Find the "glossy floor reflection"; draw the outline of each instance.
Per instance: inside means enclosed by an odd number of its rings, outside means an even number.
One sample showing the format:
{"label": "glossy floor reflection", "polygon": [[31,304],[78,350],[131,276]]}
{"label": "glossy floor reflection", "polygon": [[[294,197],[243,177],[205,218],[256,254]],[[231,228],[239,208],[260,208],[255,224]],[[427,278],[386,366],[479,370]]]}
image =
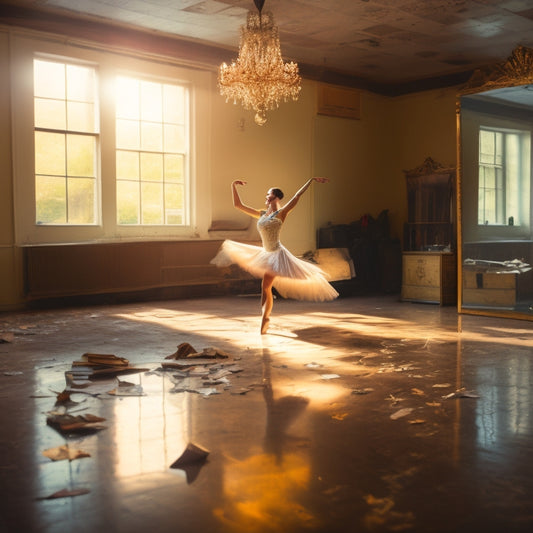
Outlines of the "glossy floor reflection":
{"label": "glossy floor reflection", "polygon": [[[532,377],[533,329],[530,322],[457,315],[455,308],[398,302],[395,296],[341,299],[323,305],[276,300],[269,335],[259,336],[259,303],[257,297],[205,299],[30,312],[0,315],[1,415],[1,532],[59,532],[343,532],[416,531],[425,532],[530,531],[532,527],[533,462]],[[89,435],[65,436],[46,424],[47,413],[55,409],[55,393],[65,389],[65,372],[86,352],[118,355],[150,371],[119,377],[143,388],[143,396],[114,396],[107,393],[117,382],[99,379],[95,387],[71,394],[70,414],[90,413],[105,418],[105,429]],[[159,368],[182,341],[200,350],[212,345],[228,353],[238,370],[216,385],[205,385],[204,367],[188,371],[188,378]],[[190,441],[209,450],[208,460],[188,471],[170,468]],[[52,461],[41,452],[63,445],[91,456],[73,460]],[[85,489],[85,494],[48,500],[47,496],[61,490]]]}

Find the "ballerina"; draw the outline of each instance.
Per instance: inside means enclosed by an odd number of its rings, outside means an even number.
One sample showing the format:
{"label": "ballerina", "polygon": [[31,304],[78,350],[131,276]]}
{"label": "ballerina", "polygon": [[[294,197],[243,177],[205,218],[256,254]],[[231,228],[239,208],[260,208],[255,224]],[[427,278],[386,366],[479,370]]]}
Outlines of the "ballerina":
{"label": "ballerina", "polygon": [[279,237],[282,225],[288,215],[297,204],[301,196],[313,182],[326,183],[329,179],[321,177],[313,177],[307,181],[285,205],[280,204],[285,194],[278,188],[269,188],[266,197],[266,210],[259,210],[246,205],[241,200],[237,187],[246,185],[246,181],[236,180],[232,182],[233,205],[237,209],[258,220],[257,225],[262,241],[262,247],[226,240],[211,263],[220,266],[227,266],[235,263],[255,277],[262,279],[261,303],[262,309],[261,334],[265,334],[268,329],[273,303],[272,287],[274,287],[282,297],[313,301],[325,301],[335,299],[339,294],[328,282],[326,274],[316,265],[298,258],[289,252],[280,242]]}

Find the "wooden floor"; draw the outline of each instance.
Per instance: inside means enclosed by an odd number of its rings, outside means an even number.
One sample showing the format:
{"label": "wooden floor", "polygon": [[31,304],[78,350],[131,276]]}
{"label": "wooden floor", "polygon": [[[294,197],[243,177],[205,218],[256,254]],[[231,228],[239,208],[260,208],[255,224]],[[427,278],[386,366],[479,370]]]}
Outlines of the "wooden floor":
{"label": "wooden floor", "polygon": [[[355,532],[407,531],[426,532],[526,532],[532,528],[531,497],[533,493],[533,417],[533,329],[529,322],[457,314],[454,307],[399,302],[398,296],[345,297],[321,305],[276,299],[269,334],[260,336],[260,297],[256,295],[30,311],[0,315],[1,436],[0,441],[1,503],[0,532],[288,532]],[[114,376],[67,381],[72,364],[88,352],[117,355],[141,372],[119,375],[121,386]],[[99,416],[104,428],[84,433],[61,431],[48,424],[59,413]],[[183,368],[161,369],[181,343],[188,343],[198,352],[212,354],[211,346],[228,358],[187,362]],[[208,452],[207,460],[171,468],[191,442]],[[79,450],[89,457],[54,461],[48,456],[62,446],[74,454]],[[71,387],[70,400],[56,403],[57,393]]]}

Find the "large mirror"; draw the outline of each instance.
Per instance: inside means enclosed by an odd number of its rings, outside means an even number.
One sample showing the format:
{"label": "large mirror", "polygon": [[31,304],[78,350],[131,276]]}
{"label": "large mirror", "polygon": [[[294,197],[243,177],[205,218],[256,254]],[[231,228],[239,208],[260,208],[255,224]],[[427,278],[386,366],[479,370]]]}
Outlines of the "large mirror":
{"label": "large mirror", "polygon": [[459,95],[457,108],[458,150],[457,202],[458,208],[458,280],[459,312],[533,320],[533,218],[531,209],[533,202],[532,156],[533,122],[533,49],[517,47],[507,61],[484,71],[477,71]]}

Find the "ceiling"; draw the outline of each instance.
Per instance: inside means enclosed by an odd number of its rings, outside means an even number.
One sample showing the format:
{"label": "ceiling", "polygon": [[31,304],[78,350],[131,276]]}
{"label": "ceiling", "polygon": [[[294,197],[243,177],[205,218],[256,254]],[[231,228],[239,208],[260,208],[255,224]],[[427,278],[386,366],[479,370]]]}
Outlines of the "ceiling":
{"label": "ceiling", "polygon": [[[389,86],[422,87],[424,80],[440,80],[441,85],[451,84],[476,68],[505,60],[518,44],[533,48],[533,0],[266,0],[264,10],[272,11],[278,26],[283,58],[297,61],[304,75],[306,69],[332,71],[367,84],[384,87]],[[227,60],[233,59],[238,49],[240,27],[245,23],[248,10],[256,10],[253,0],[9,0],[0,4],[14,4],[44,10],[80,15],[91,21],[110,22],[130,27],[139,27],[163,35],[225,49],[223,53]]]}

